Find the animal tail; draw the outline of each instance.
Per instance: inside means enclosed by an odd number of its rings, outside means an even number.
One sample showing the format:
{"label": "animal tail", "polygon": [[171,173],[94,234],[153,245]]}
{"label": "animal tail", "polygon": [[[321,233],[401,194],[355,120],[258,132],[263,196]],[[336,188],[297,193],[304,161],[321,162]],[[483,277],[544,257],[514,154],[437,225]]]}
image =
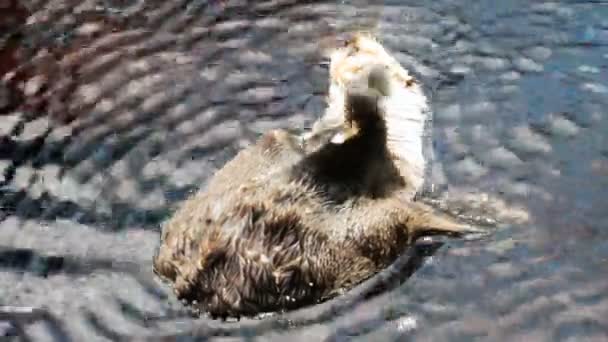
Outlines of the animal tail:
{"label": "animal tail", "polygon": [[419,202],[413,202],[409,204],[412,211],[408,224],[408,228],[412,239],[414,240],[422,236],[445,235],[458,237],[481,236],[487,235],[488,231],[482,228],[466,223],[459,219],[445,213],[427,204]]}

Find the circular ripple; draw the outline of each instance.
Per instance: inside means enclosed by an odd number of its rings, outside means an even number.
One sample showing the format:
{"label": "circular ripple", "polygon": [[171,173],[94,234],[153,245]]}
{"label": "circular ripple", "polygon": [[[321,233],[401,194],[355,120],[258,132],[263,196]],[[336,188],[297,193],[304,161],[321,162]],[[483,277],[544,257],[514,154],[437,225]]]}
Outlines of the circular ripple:
{"label": "circular ripple", "polygon": [[[608,285],[601,271],[608,260],[606,201],[608,153],[606,109],[608,42],[605,20],[608,8],[597,2],[497,2],[349,1],[340,3],[316,1],[76,1],[44,0],[21,2],[11,0],[0,17],[0,304],[35,307],[32,312],[17,314],[0,309],[0,325],[26,332],[33,339],[50,337],[80,340],[131,336],[182,337],[194,334],[273,339],[388,339],[469,340],[476,337],[493,340],[569,340],[605,338],[608,333]],[[151,274],[150,259],[158,240],[159,225],[187,194],[204,184],[210,175],[262,132],[275,127],[304,129],[323,111],[327,80],[321,49],[351,29],[373,30],[403,64],[423,80],[434,111],[434,153],[428,194],[460,215],[497,219],[501,224],[490,238],[479,241],[449,241],[427,259],[424,252],[404,255],[391,269],[332,302],[267,319],[227,323],[193,318]],[[366,292],[374,282],[393,285],[372,296]],[[418,269],[407,282],[398,285],[403,278]]]}

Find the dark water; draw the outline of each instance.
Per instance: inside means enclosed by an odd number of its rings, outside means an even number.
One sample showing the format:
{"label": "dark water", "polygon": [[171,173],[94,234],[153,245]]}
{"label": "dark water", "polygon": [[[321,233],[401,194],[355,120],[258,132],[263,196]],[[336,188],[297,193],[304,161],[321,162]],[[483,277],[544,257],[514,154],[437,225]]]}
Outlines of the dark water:
{"label": "dark water", "polygon": [[[227,340],[383,340],[466,341],[476,340],[601,341],[608,339],[608,17],[608,1],[342,1],[119,1],[3,0],[0,9],[0,305],[35,308],[32,312],[12,313],[0,308],[0,330],[5,334],[26,334],[33,340],[67,340],[88,341],[154,337],[219,336]],[[158,240],[158,225],[178,203],[246,144],[268,128],[305,128],[323,111],[327,79],[318,46],[351,29],[370,29],[426,86],[434,112],[433,197],[463,214],[496,218],[500,223],[490,237],[474,241],[448,241],[423,261],[420,252],[408,252],[401,261],[422,260],[408,280],[371,298],[360,289],[323,305],[275,317],[231,323],[194,319],[152,275],[150,259]],[[381,279],[405,279],[389,272]]]}

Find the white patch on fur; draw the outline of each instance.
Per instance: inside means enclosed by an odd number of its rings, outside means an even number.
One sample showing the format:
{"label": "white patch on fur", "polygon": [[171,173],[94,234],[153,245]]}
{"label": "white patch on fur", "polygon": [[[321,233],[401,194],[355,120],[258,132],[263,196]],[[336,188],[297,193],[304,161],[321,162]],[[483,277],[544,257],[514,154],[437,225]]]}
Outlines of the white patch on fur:
{"label": "white patch on fur", "polygon": [[334,135],[330,141],[331,143],[336,144],[341,144],[345,142],[346,140],[346,136],[343,132],[339,132],[335,135]]}

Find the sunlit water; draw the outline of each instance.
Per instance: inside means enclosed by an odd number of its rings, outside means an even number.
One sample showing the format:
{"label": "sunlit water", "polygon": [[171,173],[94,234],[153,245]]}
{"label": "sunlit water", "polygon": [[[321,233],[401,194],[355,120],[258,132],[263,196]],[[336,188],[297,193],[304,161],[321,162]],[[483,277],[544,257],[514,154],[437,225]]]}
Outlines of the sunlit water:
{"label": "sunlit water", "polygon": [[[37,308],[33,314],[0,314],[0,330],[10,334],[20,327],[33,339],[105,340],[126,337],[229,336],[251,340],[391,340],[468,341],[472,340],[603,341],[608,337],[608,109],[608,1],[345,1],[341,2],[303,1],[18,1],[0,1],[0,134],[0,305]],[[198,187],[241,148],[269,128],[306,128],[323,111],[328,78],[319,47],[353,28],[373,31],[401,62],[423,81],[434,111],[432,169],[429,174],[429,197],[467,216],[490,217],[499,221],[489,237],[470,241],[448,240],[402,283],[370,298],[356,291],[320,306],[264,319],[224,323],[191,316],[151,274],[151,256],[158,242],[159,224],[189,192]]]}

